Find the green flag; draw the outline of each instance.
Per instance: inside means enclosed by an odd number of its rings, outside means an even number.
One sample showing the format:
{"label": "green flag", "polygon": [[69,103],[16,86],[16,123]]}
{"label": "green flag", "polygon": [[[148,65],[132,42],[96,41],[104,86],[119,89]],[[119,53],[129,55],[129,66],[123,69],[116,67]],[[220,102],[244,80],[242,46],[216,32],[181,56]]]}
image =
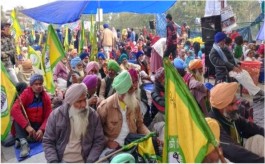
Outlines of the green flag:
{"label": "green flag", "polygon": [[91,15],[91,21],[90,34],[89,38],[91,46],[90,60],[93,61],[95,61],[98,50],[97,43],[97,37],[95,28],[96,24],[94,24],[93,17],[93,15]]}
{"label": "green flag", "polygon": [[78,51],[80,54],[85,44],[85,31],[84,26],[84,22],[82,19],[81,24],[80,35],[79,40],[79,44]]}
{"label": "green flag", "polygon": [[66,26],[65,31],[64,44],[65,52],[68,52],[69,46],[69,41],[68,34],[69,36],[68,31],[68,26],[67,28]]}
{"label": "green flag", "polygon": [[41,60],[41,54],[39,54],[30,46],[28,46],[28,58],[32,61],[32,65],[37,68],[39,69],[40,68]]}

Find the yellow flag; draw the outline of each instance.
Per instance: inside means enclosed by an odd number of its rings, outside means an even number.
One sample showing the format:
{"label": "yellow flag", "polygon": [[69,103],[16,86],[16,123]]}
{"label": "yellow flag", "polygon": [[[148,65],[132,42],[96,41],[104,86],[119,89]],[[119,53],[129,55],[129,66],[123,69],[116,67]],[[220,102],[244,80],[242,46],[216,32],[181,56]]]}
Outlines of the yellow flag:
{"label": "yellow flag", "polygon": [[28,58],[31,59],[32,63],[33,66],[37,68],[40,68],[41,59],[41,55],[40,57],[41,54],[39,54],[30,46],[28,46]]}
{"label": "yellow flag", "polygon": [[181,77],[170,62],[171,61],[165,60],[164,65],[166,75],[165,94],[166,92],[165,101],[165,136],[164,141],[165,141],[163,153],[163,163],[198,163],[202,162],[207,152],[209,144],[216,146],[218,145],[216,140],[203,115],[196,101],[187,87]]}
{"label": "yellow flag", "polygon": [[65,57],[65,53],[61,42],[60,42],[58,37],[53,28],[52,25],[49,25],[48,30],[48,34],[46,43],[45,48],[46,51],[48,51],[48,56],[50,63],[51,70],[53,70],[53,69],[60,60],[64,57]]}
{"label": "yellow flag", "polygon": [[16,89],[12,82],[11,81],[9,76],[4,66],[1,61],[1,138],[2,142],[7,136],[10,130],[11,125],[10,112],[11,108],[16,97]]}
{"label": "yellow flag", "polygon": [[16,11],[14,8],[11,13],[11,17],[12,25],[11,23],[12,35],[14,36],[16,45],[17,54],[20,54],[19,39],[22,35],[23,34],[18,20],[16,15]]}

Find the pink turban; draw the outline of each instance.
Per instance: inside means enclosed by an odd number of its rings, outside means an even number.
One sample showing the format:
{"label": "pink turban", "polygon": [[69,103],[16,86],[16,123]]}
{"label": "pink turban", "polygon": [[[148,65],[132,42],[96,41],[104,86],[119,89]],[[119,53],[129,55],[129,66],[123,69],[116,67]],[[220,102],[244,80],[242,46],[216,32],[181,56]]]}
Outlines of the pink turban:
{"label": "pink turban", "polygon": [[65,95],[65,99],[64,102],[70,105],[71,105],[77,101],[80,97],[81,95],[86,94],[87,94],[87,88],[85,84],[83,83],[75,83],[71,85],[67,90]]}
{"label": "pink turban", "polygon": [[91,75],[87,75],[83,80],[83,82],[86,86],[88,90],[92,89],[97,87],[98,79],[97,75],[93,75],[95,74]]}
{"label": "pink turban", "polygon": [[87,64],[86,69],[86,73],[88,73],[94,68],[96,68],[97,71],[99,71],[99,64],[98,63],[94,61],[91,61]]}
{"label": "pink turban", "polygon": [[132,68],[130,69],[128,70],[130,71],[128,71],[132,79],[132,81],[138,81],[138,74],[136,70]]}

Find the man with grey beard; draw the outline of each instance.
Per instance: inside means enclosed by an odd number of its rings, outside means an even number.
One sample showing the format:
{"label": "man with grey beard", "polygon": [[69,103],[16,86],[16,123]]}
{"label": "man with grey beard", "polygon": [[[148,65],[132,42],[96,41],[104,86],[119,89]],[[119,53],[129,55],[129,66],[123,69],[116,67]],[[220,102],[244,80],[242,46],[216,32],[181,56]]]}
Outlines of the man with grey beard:
{"label": "man with grey beard", "polygon": [[211,89],[210,96],[210,102],[213,110],[209,114],[209,116],[217,120],[219,124],[221,129],[220,141],[223,151],[224,157],[230,161],[234,163],[264,163],[264,129],[258,126],[254,123],[250,123],[245,119],[239,116],[237,112],[238,108],[238,101],[236,97],[236,93],[239,85],[235,82],[230,83],[218,83],[215,87]]}
{"label": "man with grey beard", "polygon": [[140,134],[147,134],[150,132],[147,128],[143,123],[143,118],[140,109],[139,102],[136,98],[135,92],[129,92],[132,86],[132,80],[130,75],[128,71],[125,70],[115,77],[113,81],[112,86],[116,91],[116,93],[101,102],[97,110],[101,120],[105,137],[107,138],[107,145],[106,149],[102,152],[101,157],[105,156],[107,152],[117,149],[124,144],[125,139],[129,133]]}
{"label": "man with grey beard", "polygon": [[192,94],[196,100],[205,116],[209,115],[208,114],[206,103],[207,89],[204,85],[203,71],[203,67],[202,60],[198,59],[194,59],[190,61],[189,66],[188,68],[190,73],[191,73],[190,76],[184,76],[183,78],[189,89]]}
{"label": "man with grey beard", "polygon": [[59,107],[53,111],[49,118],[47,123],[47,127],[43,139],[43,145],[46,159],[48,163],[58,163],[62,162],[71,163],[91,163],[96,161],[101,153],[105,146],[105,138],[103,132],[102,126],[98,115],[92,108],[88,107],[87,100],[87,87],[84,83],[79,84],[75,83],[77,84],[72,84],[66,92],[65,97],[64,103]]}

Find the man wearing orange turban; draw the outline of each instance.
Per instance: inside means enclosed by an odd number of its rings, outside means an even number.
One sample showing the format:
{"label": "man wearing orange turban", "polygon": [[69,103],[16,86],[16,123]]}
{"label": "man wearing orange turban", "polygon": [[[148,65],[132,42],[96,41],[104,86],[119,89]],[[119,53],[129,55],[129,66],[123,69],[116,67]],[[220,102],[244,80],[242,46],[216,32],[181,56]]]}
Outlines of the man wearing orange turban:
{"label": "man wearing orange turban", "polygon": [[258,126],[254,123],[250,123],[245,119],[239,116],[238,112],[238,102],[236,97],[236,93],[239,85],[235,82],[231,83],[220,83],[211,89],[210,96],[210,102],[213,110],[209,114],[209,116],[217,120],[221,128],[220,142],[224,153],[224,157],[232,162],[237,163],[264,163],[264,129]]}
{"label": "man wearing orange turban", "polygon": [[205,99],[207,95],[207,88],[204,86],[203,81],[204,83],[203,74],[203,69],[202,71],[203,66],[202,61],[199,59],[193,59],[195,60],[191,60],[189,64],[189,70],[190,74],[188,73],[186,73],[186,74],[183,78],[188,87],[198,103],[201,109],[205,116],[209,115],[208,114],[207,108],[206,106]]}

